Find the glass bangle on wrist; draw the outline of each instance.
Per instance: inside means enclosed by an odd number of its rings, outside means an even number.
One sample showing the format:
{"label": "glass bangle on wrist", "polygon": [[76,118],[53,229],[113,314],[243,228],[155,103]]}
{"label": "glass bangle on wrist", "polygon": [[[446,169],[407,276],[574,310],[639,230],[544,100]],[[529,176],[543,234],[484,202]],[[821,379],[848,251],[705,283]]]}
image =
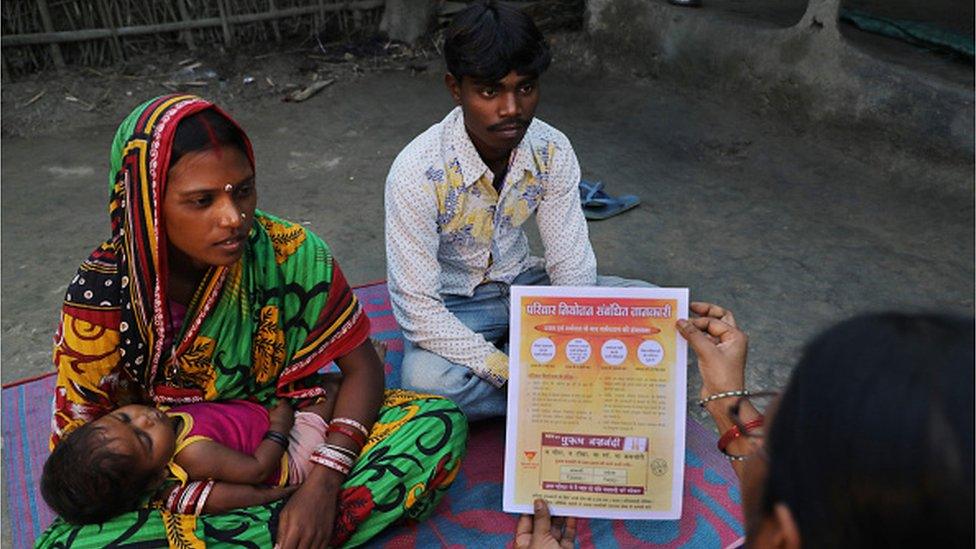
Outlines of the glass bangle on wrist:
{"label": "glass bangle on wrist", "polygon": [[313,463],[329,468],[338,472],[344,476],[348,476],[355,462],[355,458],[351,456],[351,451],[339,446],[325,443],[319,446],[313,453],[310,459]]}
{"label": "glass bangle on wrist", "polygon": [[746,423],[740,428],[738,424],[735,424],[721,436],[717,444],[718,450],[727,458],[731,461],[743,461],[748,458],[751,454],[730,454],[727,450],[729,444],[743,436],[748,436],[750,432],[760,428],[764,425],[764,417],[760,416]]}
{"label": "glass bangle on wrist", "polygon": [[366,435],[363,435],[361,431],[342,422],[338,422],[336,417],[330,424],[327,431],[328,434],[335,433],[341,434],[353,441],[357,446],[359,450],[366,445],[367,439]]}
{"label": "glass bangle on wrist", "polygon": [[192,481],[183,486],[178,486],[171,492],[163,505],[163,509],[172,513],[195,515],[201,514],[206,501],[215,484],[213,480],[206,481]]}
{"label": "glass bangle on wrist", "polygon": [[339,445],[324,443],[323,446],[330,449],[341,453],[347,456],[354,461],[359,457],[357,452]]}
{"label": "glass bangle on wrist", "polygon": [[337,417],[332,420],[333,425],[336,423],[346,425],[351,427],[360,433],[365,438],[363,439],[368,439],[369,435],[369,430],[361,423],[353,419],[344,417]]}

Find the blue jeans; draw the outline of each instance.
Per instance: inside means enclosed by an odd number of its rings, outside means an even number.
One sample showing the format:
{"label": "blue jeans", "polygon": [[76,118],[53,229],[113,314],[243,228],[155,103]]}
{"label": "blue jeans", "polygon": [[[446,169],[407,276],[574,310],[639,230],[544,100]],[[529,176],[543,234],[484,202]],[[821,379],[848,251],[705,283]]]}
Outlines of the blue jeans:
{"label": "blue jeans", "polygon": [[[479,377],[468,367],[453,363],[406,340],[404,358],[402,364],[402,384],[405,389],[444,396],[454,401],[467,416],[469,421],[505,415],[507,406],[507,386],[497,388]],[[445,306],[465,325],[504,352],[508,352],[509,307],[509,285],[498,282],[487,282],[476,287],[472,296],[442,295]],[[550,281],[544,268],[533,268],[522,273],[512,281],[511,285],[549,285]],[[647,282],[611,276],[598,276],[597,285],[609,287],[654,287]]]}

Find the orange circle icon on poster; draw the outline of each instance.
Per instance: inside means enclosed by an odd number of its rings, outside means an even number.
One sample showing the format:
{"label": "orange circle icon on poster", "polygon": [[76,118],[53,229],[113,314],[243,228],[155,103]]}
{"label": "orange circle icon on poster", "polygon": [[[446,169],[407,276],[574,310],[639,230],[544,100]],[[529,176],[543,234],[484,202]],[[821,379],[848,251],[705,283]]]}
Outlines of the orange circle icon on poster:
{"label": "orange circle icon on poster", "polygon": [[654,367],[660,364],[664,356],[664,349],[656,340],[646,340],[640,344],[637,350],[637,356],[642,365]]}

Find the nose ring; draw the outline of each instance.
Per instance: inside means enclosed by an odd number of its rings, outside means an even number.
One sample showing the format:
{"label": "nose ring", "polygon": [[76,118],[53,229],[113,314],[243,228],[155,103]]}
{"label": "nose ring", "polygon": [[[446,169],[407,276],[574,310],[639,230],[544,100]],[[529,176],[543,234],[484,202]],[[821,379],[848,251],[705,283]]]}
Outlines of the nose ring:
{"label": "nose ring", "polygon": [[233,191],[234,187],[230,184],[226,184],[224,188],[225,192],[229,193]]}

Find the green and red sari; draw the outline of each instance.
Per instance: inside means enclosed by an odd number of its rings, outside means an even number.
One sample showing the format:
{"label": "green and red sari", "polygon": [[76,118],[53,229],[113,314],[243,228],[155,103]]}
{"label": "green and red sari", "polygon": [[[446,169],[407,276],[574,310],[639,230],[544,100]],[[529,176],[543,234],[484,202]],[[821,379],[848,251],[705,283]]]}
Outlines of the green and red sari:
{"label": "green and red sari", "polygon": [[[176,95],[156,98],[135,109],[119,127],[113,144],[110,203],[112,236],[84,262],[67,290],[53,356],[58,373],[54,407],[52,446],[71,431],[121,405],[138,402],[163,406],[199,401],[246,398],[270,405],[278,398],[313,399],[323,396],[321,368],[361,345],[369,335],[369,322],[325,243],[306,229],[258,210],[243,258],[231,266],[211,268],[196,292],[181,327],[172,326],[167,290],[166,230],[161,212],[173,135],[179,120],[203,109],[220,109],[196,96]],[[402,519],[423,519],[457,475],[468,429],[463,414],[447,399],[389,390],[369,440],[341,491],[332,545],[359,545],[390,524]],[[127,513],[101,525],[77,526],[57,520],[36,543],[40,547],[98,547],[130,544],[148,547],[203,547],[205,542],[232,542],[254,547],[273,546],[281,502],[220,515],[201,516],[152,507]],[[255,162],[247,141],[249,160]]]}

